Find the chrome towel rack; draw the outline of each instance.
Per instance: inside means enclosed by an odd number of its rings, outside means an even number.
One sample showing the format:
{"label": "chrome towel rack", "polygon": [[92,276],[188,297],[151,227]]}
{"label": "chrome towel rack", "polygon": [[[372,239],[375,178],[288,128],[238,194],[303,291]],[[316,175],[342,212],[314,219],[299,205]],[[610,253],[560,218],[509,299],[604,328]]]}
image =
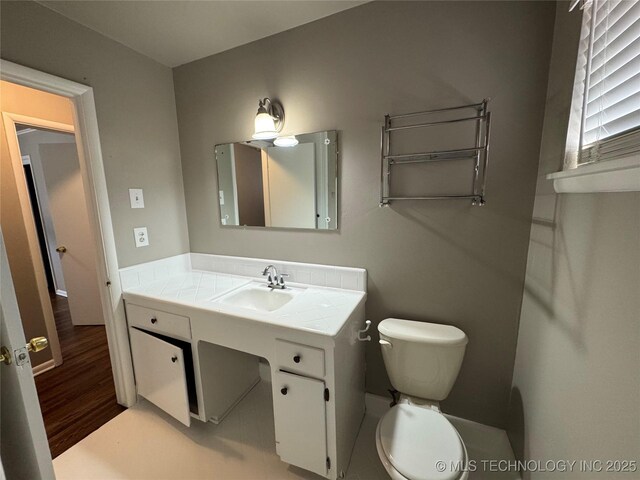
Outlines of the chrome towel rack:
{"label": "chrome towel rack", "polygon": [[[484,99],[481,103],[396,115],[385,115],[384,125],[381,130],[381,179],[380,206],[385,206],[396,200],[431,200],[454,199],[471,199],[473,205],[481,206],[485,204],[485,191],[489,154],[491,114],[488,110],[489,99]],[[390,180],[393,166],[430,162],[439,162],[463,159],[473,160],[473,181],[471,193],[459,195],[438,195],[404,196],[390,193]],[[403,154],[391,154],[391,134],[396,131],[421,128],[428,128],[433,126],[459,123],[462,122],[475,122],[475,145],[471,147],[436,151],[431,151]],[[452,113],[461,115],[450,119],[400,125],[393,125],[400,119],[429,116],[437,114]],[[473,110],[473,114],[468,113]]]}

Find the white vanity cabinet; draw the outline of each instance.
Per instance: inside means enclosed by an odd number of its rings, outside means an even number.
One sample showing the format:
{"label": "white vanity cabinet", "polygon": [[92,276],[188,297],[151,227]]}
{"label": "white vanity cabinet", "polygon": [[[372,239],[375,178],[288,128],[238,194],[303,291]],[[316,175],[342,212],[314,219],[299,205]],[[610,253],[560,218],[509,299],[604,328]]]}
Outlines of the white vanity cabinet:
{"label": "white vanity cabinet", "polygon": [[[129,326],[130,345],[138,395],[142,396],[184,424],[190,426],[192,418],[219,423],[259,380],[258,357],[210,342],[198,342],[192,338],[191,317],[198,314],[183,306],[168,305],[163,302],[144,300],[138,303],[124,302]],[[200,343],[200,348],[195,348]]]}
{"label": "white vanity cabinet", "polygon": [[126,304],[126,310],[129,327],[130,344],[136,382],[137,393],[151,402],[187,426],[191,425],[191,413],[197,413],[197,407],[193,361],[190,342],[191,330],[188,317],[174,314],[133,304]]}
{"label": "white vanity cabinet", "polygon": [[[243,308],[225,302],[227,297],[243,290],[262,294],[261,287],[267,286],[252,279],[202,271],[187,271],[154,283],[125,290],[124,295],[137,393],[188,426],[192,420],[220,422],[260,380],[259,369],[260,358],[268,362],[271,385],[274,417],[276,451],[283,461],[333,480],[343,477],[347,472],[352,452],[364,414],[365,344],[358,332],[365,326],[364,312],[366,279],[364,269],[343,269],[344,279],[354,278],[363,289],[353,290],[307,285],[292,286],[290,298],[285,305],[274,310]],[[304,266],[329,277],[338,270],[325,266]]]}

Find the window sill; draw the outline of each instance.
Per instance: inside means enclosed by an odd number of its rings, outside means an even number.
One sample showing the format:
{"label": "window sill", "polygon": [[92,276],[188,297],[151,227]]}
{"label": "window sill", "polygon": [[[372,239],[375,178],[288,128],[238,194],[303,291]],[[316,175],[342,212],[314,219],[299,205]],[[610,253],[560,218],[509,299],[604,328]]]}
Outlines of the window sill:
{"label": "window sill", "polygon": [[584,193],[640,191],[640,154],[630,157],[605,161],[577,167],[569,170],[548,174],[546,178],[553,181],[555,192],[560,193]]}

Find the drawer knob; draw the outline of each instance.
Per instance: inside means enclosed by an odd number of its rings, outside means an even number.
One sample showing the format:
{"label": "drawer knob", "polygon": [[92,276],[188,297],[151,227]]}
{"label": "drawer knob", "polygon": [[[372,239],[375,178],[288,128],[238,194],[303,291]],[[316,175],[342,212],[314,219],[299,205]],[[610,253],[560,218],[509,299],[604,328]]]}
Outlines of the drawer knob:
{"label": "drawer knob", "polygon": [[152,317],[150,320],[152,324],[156,324],[157,323],[157,319],[156,317]]}
{"label": "drawer knob", "polygon": [[296,355],[293,357],[293,361],[296,363],[300,363],[301,359],[301,355]]}
{"label": "drawer knob", "polygon": [[281,390],[281,394],[283,395],[287,395],[288,392],[288,388],[287,387],[283,387]]}
{"label": "drawer knob", "polygon": [[178,359],[178,357],[174,355],[171,359],[173,363],[176,363]]}

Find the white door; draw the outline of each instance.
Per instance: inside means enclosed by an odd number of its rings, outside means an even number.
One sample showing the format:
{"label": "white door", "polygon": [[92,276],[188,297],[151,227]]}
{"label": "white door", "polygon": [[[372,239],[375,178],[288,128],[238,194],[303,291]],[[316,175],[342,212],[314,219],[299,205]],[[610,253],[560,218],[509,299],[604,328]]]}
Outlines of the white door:
{"label": "white door", "polygon": [[76,144],[72,143],[51,143],[40,145],[40,157],[46,185],[50,211],[55,231],[55,236],[60,249],[65,251],[59,252],[68,299],[71,318],[74,325],[89,325],[104,324],[101,300],[99,290],[96,254],[90,226]]}
{"label": "white door", "polygon": [[315,145],[311,143],[304,143],[293,147],[271,147],[267,149],[268,159],[269,198],[268,206],[271,222],[269,226],[291,228],[316,228],[316,216]]}
{"label": "white door", "polygon": [[[0,363],[0,457],[4,473],[8,479],[55,479],[53,467],[29,357],[24,347],[26,342],[19,313],[3,238],[0,230],[0,346],[5,347],[11,358],[11,364]],[[23,365],[20,357],[23,352],[25,356]]]}
{"label": "white door", "polygon": [[274,398],[274,417],[276,440],[276,450],[281,459],[286,462],[324,476],[327,472],[327,442],[325,385],[323,381],[292,374],[279,370],[274,377],[272,385]]}
{"label": "white door", "polygon": [[185,425],[190,426],[191,418],[190,413],[184,356],[182,349],[142,331],[135,328],[130,328],[131,351],[136,379],[137,393],[153,403]]}

